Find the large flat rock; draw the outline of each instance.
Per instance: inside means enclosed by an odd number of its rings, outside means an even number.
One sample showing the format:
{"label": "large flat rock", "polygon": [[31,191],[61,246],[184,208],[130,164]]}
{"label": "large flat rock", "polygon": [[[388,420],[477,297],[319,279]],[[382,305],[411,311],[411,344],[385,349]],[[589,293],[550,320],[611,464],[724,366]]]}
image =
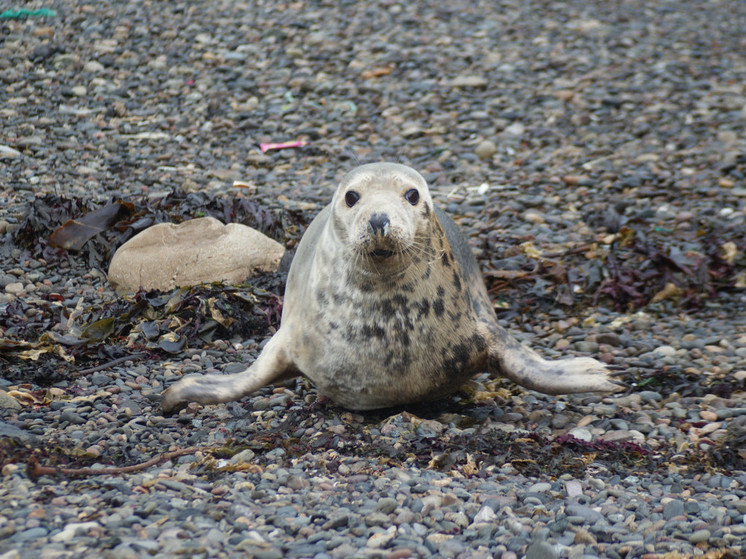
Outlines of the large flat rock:
{"label": "large flat rock", "polygon": [[258,273],[270,273],[276,271],[285,251],[282,245],[259,232],[245,225],[233,223],[225,225],[213,217],[196,218],[179,224],[167,223],[157,224],[143,231],[124,244],[116,251],[109,268],[108,278],[112,286],[120,293],[135,293],[140,287],[149,290],[156,289],[164,291],[175,288],[219,281],[231,284],[241,283],[249,277]]}

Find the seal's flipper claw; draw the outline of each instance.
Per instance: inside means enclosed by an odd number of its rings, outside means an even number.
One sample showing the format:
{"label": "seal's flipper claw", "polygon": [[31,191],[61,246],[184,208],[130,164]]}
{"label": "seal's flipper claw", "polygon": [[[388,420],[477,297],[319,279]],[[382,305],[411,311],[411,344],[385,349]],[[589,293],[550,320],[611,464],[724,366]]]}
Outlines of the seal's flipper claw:
{"label": "seal's flipper claw", "polygon": [[[535,372],[532,376],[532,385],[528,387],[543,393],[555,395],[588,392],[602,392],[609,393],[618,392],[624,389],[621,384],[611,378],[611,373],[604,364],[590,357],[579,357],[552,361],[542,360],[536,364]],[[520,384],[527,385],[516,380]]]}
{"label": "seal's flipper claw", "polygon": [[546,380],[555,390],[546,392],[552,394],[566,394],[584,392],[605,392],[609,393],[618,392],[626,388],[623,384],[612,378],[613,374],[604,364],[590,357],[580,357],[554,361],[545,361],[549,368],[545,376]]}
{"label": "seal's flipper claw", "polygon": [[298,371],[288,359],[280,341],[278,332],[265,347],[255,362],[250,367],[239,373],[226,375],[215,374],[190,376],[183,378],[162,393],[161,407],[165,415],[170,415],[184,408],[190,401],[202,404],[212,404],[237,400],[271,383],[298,375]]}

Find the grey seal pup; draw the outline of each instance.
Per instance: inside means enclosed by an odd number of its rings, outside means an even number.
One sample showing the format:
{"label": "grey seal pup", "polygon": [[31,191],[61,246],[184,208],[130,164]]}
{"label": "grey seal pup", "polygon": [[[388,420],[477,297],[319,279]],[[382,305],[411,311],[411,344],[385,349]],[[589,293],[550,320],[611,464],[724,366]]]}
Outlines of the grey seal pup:
{"label": "grey seal pup", "polygon": [[401,164],[377,163],[359,166],[345,176],[329,204],[314,219],[301,239],[287,278],[281,326],[252,365],[238,374],[187,376],[169,387],[162,396],[162,409],[167,414],[178,410],[191,401],[208,404],[237,400],[266,385],[301,374],[312,380],[320,393],[349,409],[365,410],[433,400],[453,392],[475,374],[484,371],[507,377],[526,388],[549,394],[616,391],[620,388],[602,363],[587,357],[548,361],[510,336],[498,323],[475,257],[465,238],[452,219],[434,206],[425,179],[416,171]]}

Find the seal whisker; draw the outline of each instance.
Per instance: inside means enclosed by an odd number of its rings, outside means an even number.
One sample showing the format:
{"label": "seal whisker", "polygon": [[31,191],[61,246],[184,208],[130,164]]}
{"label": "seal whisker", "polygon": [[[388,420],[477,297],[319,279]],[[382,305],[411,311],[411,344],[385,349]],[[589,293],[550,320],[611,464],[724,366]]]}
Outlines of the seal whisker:
{"label": "seal whisker", "polygon": [[426,258],[425,264],[431,264],[441,259],[445,252],[445,248],[436,250],[432,250],[432,246],[430,246],[424,241],[417,237],[416,236],[414,242],[407,249],[409,255],[414,257],[415,256]]}

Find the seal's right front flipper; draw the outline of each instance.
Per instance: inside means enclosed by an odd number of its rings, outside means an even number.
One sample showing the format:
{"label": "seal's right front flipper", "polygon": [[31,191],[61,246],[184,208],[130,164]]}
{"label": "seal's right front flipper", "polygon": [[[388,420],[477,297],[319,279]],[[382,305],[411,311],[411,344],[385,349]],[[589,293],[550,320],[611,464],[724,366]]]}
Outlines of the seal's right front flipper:
{"label": "seal's right front flipper", "polygon": [[213,404],[237,400],[269,384],[296,376],[299,372],[292,362],[287,358],[279,331],[267,344],[257,359],[250,367],[239,373],[224,375],[216,374],[186,377],[169,387],[162,395],[161,406],[164,414],[172,414],[184,408],[190,401],[202,404]]}

